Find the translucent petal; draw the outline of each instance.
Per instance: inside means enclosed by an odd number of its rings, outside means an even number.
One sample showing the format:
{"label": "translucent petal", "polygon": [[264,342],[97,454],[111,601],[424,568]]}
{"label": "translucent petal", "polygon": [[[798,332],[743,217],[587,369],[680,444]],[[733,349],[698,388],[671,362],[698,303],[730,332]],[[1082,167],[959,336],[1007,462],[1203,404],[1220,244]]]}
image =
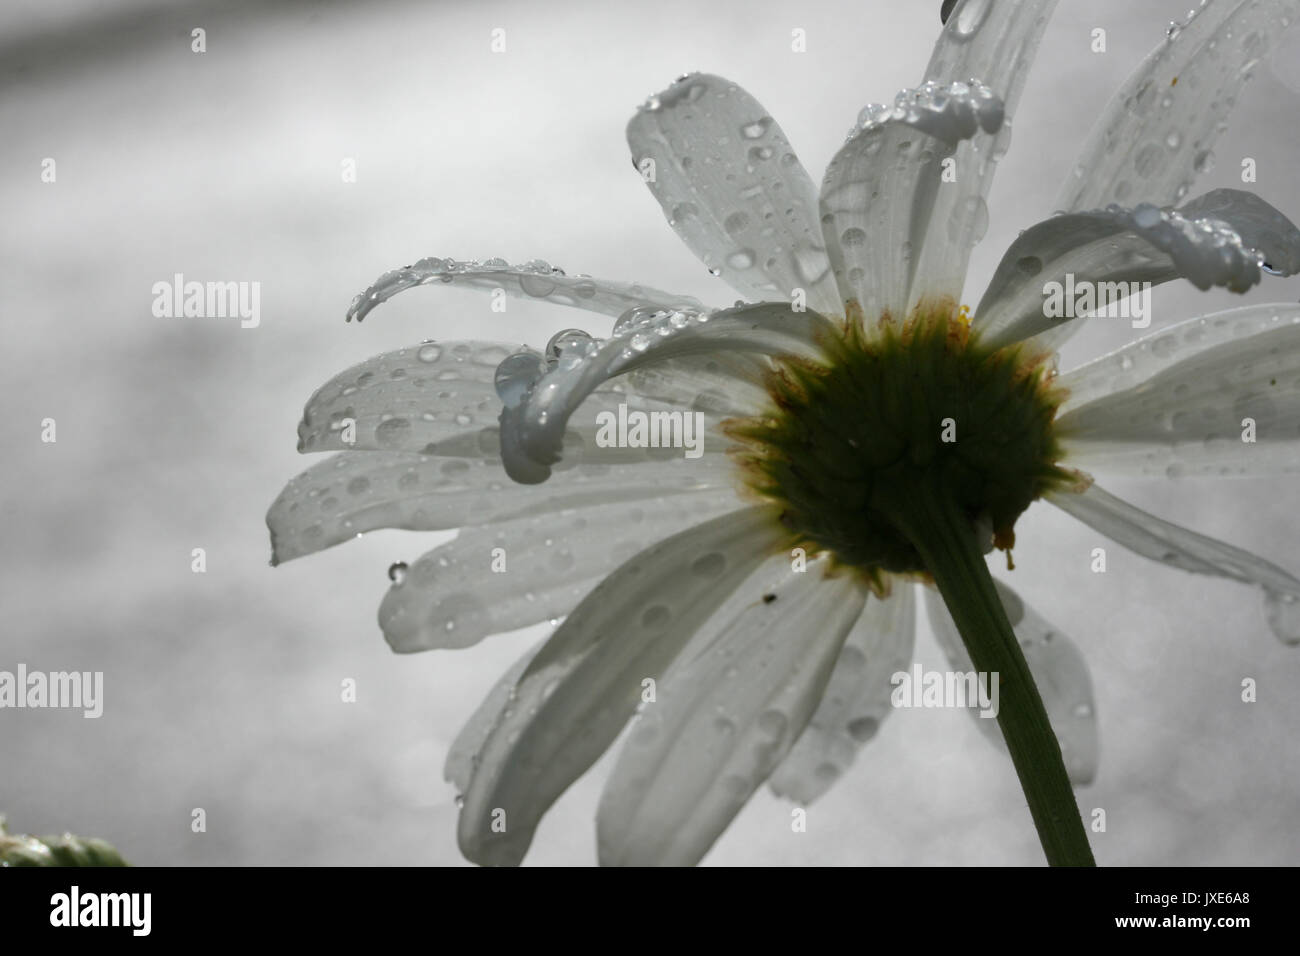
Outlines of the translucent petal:
{"label": "translucent petal", "polygon": [[[862,112],[860,123],[827,167],[820,194],[821,222],[835,277],[845,301],[856,300],[868,317],[904,315],[915,272],[916,258],[925,239],[938,193],[949,185],[943,182],[944,160],[951,156],[959,143],[982,130],[995,133],[1003,121],[1002,102],[984,86],[956,83],[945,86],[932,84],[898,93],[894,107],[869,106]],[[987,218],[981,198],[960,213]]]}
{"label": "translucent petal", "polygon": [[1092,386],[1094,398],[1057,417],[1057,430],[1068,464],[1092,472],[1176,478],[1195,476],[1258,476],[1300,472],[1300,309],[1292,305],[1237,310],[1174,326],[1062,377],[1065,388],[1078,380],[1098,382],[1109,374],[1113,383],[1111,391]]}
{"label": "translucent petal", "polygon": [[849,769],[860,748],[873,738],[891,712],[892,674],[906,670],[912,663],[915,639],[915,587],[910,582],[895,581],[893,593],[885,600],[870,598],[842,647],[821,701],[810,722],[768,782],[773,792],[806,806],[819,798]]}
{"label": "translucent petal", "polygon": [[638,284],[595,279],[583,275],[569,276],[539,259],[517,267],[497,258],[480,262],[430,257],[384,274],[355,298],[347,314],[347,319],[361,321],[376,307],[401,292],[421,285],[444,284],[490,292],[500,288],[515,297],[538,299],[617,317],[632,308],[643,307],[670,309],[703,307],[695,298],[672,294]]}
{"label": "translucent petal", "polygon": [[[299,452],[392,450],[435,455],[500,459],[498,419],[504,406],[493,381],[502,359],[519,354],[517,346],[479,342],[430,343],[377,356],[338,374],[310,398],[299,426]],[[565,452],[581,453],[584,460],[611,463],[640,461],[660,453],[658,449],[603,447],[595,443],[601,412],[619,413],[619,406],[646,412],[700,411],[711,436],[705,452],[722,452],[726,442],[714,429],[725,417],[752,413],[753,403],[763,396],[755,369],[713,357],[673,370],[672,388],[658,387],[659,395],[646,395],[642,386],[654,380],[630,376],[610,382],[587,397],[571,420],[565,438]]]}
{"label": "translucent petal", "polygon": [[1012,133],[1011,121],[1044,30],[1057,0],[969,0],[949,19],[935,47],[924,79],[941,83],[975,78],[985,83],[1001,100],[1006,119],[996,132],[980,131],[957,146],[952,167],[956,181],[944,182],[935,197],[930,229],[926,232],[924,245],[919,251],[917,277],[909,309],[922,296],[960,297],[972,247],[982,239],[988,225],[986,202],[998,159],[1007,151]]}
{"label": "translucent petal", "polygon": [[568,617],[530,663],[477,756],[477,769],[466,791],[458,831],[460,849],[468,859],[486,865],[516,865],[524,856],[538,821],[555,799],[607,749],[640,703],[645,678],[658,679],[715,608],[770,553],[784,545],[784,535],[773,511],[754,507],[726,515],[662,541],[611,572]]}
{"label": "translucent petal", "polygon": [[321,461],[290,481],[268,511],[267,523],[272,539],[273,565],[313,553],[376,529],[441,530],[480,525],[584,505],[632,501],[706,489],[731,489],[734,485],[733,468],[724,454],[707,454],[698,459],[686,459],[679,449],[648,449],[674,453],[672,457],[625,466],[577,461],[577,448],[568,468],[558,471],[544,489],[512,483],[499,461],[488,457],[472,458],[438,457],[396,452],[343,453]]}
{"label": "translucent petal", "polygon": [[502,420],[504,465],[515,480],[531,484],[546,480],[552,466],[563,459],[563,436],[570,418],[589,395],[610,378],[662,360],[712,353],[754,352],[765,355],[788,354],[815,357],[822,353],[818,343],[833,332],[831,324],[817,313],[792,311],[789,304],[766,303],[710,313],[670,313],[657,316],[606,341],[592,344],[588,353],[571,364],[561,365],[538,380],[520,403],[505,410]]}
{"label": "translucent petal", "polygon": [[511,703],[511,692],[533,658],[544,644],[543,640],[528,650],[498,680],[464,725],[450,746],[444,765],[443,778],[455,785],[459,795],[466,791],[477,768],[478,755],[503,711]]}
{"label": "translucent petal", "polygon": [[1174,25],[1167,37],[1126,81],[1097,122],[1055,206],[1060,210],[1075,211],[1143,200],[1163,207],[1181,201],[1199,174],[1212,164],[1212,149],[1241,90],[1260,60],[1267,56],[1283,29],[1300,15],[1298,0],[1224,0],[1199,7],[1187,23]]}
{"label": "translucent petal", "polygon": [[420,450],[424,445],[496,423],[502,405],[493,385],[496,366],[519,347],[508,343],[457,341],[440,343],[432,342],[379,355],[340,373],[315,392],[306,405],[298,431],[300,452],[356,449]]}
{"label": "translucent petal", "polygon": [[841,309],[817,221],[816,189],[781,130],[761,104],[734,83],[717,76],[697,73],[685,76],[641,107],[628,125],[627,136],[634,161],[674,229],[711,272],[722,277],[745,298],[752,301],[792,300],[793,289],[803,289],[810,309],[833,313]]}
{"label": "translucent petal", "polygon": [[1137,387],[1164,370],[1179,363],[1203,356],[1225,344],[1257,335],[1300,320],[1300,305],[1273,303],[1247,306],[1185,320],[1142,337],[1112,352],[1092,360],[1061,375],[1056,383],[1069,393],[1061,408],[1062,414],[1106,396]]}
{"label": "translucent petal", "polygon": [[[1100,286],[1104,283],[1160,283],[1184,277],[1203,290],[1219,285],[1242,293],[1261,280],[1260,257],[1288,262],[1300,252],[1300,233],[1282,214],[1250,194],[1219,189],[1188,205],[1187,211],[1160,210],[1150,204],[1054,216],[1027,229],[1006,251],[977,309],[974,324],[989,345],[996,347],[1034,336],[1044,351],[1054,351],[1078,325],[1076,312],[1088,311],[1077,290],[1089,289],[1096,300],[1105,294],[1112,305],[1109,314],[1149,322],[1149,313],[1138,318],[1121,298],[1134,287]],[[1247,244],[1242,234],[1247,232],[1260,249]]]}
{"label": "translucent petal", "polygon": [[1049,501],[1112,540],[1145,557],[1189,572],[1224,577],[1257,586],[1263,591],[1266,615],[1270,628],[1278,639],[1288,645],[1300,645],[1300,580],[1277,566],[1248,552],[1158,518],[1110,494],[1093,484],[1081,493],[1057,492],[1046,495]]}
{"label": "translucent petal", "polygon": [[[1098,764],[1098,738],[1094,698],[1089,668],[1083,655],[1069,638],[1023,602],[1009,586],[995,581],[1000,598],[1034,679],[1061,748],[1063,759],[1071,781],[1077,785],[1092,783]],[[973,668],[968,652],[942,598],[934,588],[925,588],[927,612],[936,637],[954,671],[969,673]],[[970,712],[979,730],[1005,752],[1005,743],[996,719],[981,717],[977,709],[971,708]]]}
{"label": "translucent petal", "polygon": [[390,646],[398,653],[472,646],[484,637],[567,615],[605,574],[657,541],[740,506],[736,494],[730,488],[577,507],[464,530],[452,541],[428,552],[410,566],[404,578],[389,589],[379,608],[379,623]]}
{"label": "translucent petal", "polygon": [[763,382],[763,374],[772,367],[766,356],[744,353],[689,356],[638,367],[610,384],[614,388],[624,381],[629,392],[679,407],[700,410],[706,413],[731,417],[752,415],[770,399]]}
{"label": "translucent petal", "polygon": [[792,746],[816,708],[846,636],[862,609],[864,597],[850,575],[824,579],[821,566],[794,574],[787,557],[779,557],[776,573],[763,595],[753,600],[716,635],[698,635],[663,678],[656,701],[643,707],[606,785],[596,820],[601,865],[651,865],[688,866],[697,863]]}

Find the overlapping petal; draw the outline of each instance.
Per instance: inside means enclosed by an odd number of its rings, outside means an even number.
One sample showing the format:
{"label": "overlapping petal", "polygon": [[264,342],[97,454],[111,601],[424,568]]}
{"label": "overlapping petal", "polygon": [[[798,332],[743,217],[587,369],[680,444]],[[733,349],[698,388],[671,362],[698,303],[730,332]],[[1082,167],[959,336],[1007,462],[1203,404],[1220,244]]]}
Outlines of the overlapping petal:
{"label": "overlapping petal", "polygon": [[1061,377],[1060,384],[1067,389],[1079,388],[1094,396],[1084,402],[1073,401],[1057,420],[1057,430],[1068,464],[1093,472],[1178,478],[1192,476],[1258,476],[1300,472],[1300,306],[1280,305],[1249,307],[1195,319],[1151,335]]}
{"label": "overlapping petal", "polygon": [[1093,484],[1082,492],[1060,491],[1047,495],[1049,501],[1109,538],[1140,555],[1184,571],[1228,578],[1259,587],[1263,593],[1266,615],[1271,630],[1278,639],[1288,645],[1300,645],[1300,581],[1281,568],[1248,552],[1156,517],[1110,494]]}
{"label": "overlapping petal", "polygon": [[476,756],[475,770],[466,789],[458,831],[459,844],[466,858],[482,864],[511,865],[522,860],[538,821],[554,800],[604,752],[641,702],[645,679],[660,679],[672,661],[717,607],[769,554],[783,546],[786,534],[769,508],[751,508],[728,514],[659,542],[613,571],[582,601],[528,665]]}
{"label": "overlapping petal", "polygon": [[873,739],[892,710],[893,674],[907,669],[912,661],[915,641],[915,586],[899,580],[887,600],[870,599],[850,631],[836,661],[820,704],[799,738],[768,781],[771,791],[806,806],[822,796],[850,767],[860,748]]}
{"label": "overlapping petal", "polygon": [[572,413],[608,379],[662,360],[711,353],[749,353],[819,357],[822,343],[834,330],[828,321],[813,311],[800,312],[783,303],[764,303],[710,313],[669,313],[657,315],[609,340],[589,343],[585,351],[536,379],[516,404],[507,404],[502,416],[502,455],[508,471],[514,480],[530,484],[544,481],[563,456],[563,436]]}
{"label": "overlapping petal", "polygon": [[268,511],[267,522],[272,538],[272,563],[276,564],[325,549],[375,529],[445,530],[558,511],[583,505],[623,502],[710,489],[729,489],[734,483],[732,468],[724,454],[707,454],[698,459],[686,459],[680,449],[611,449],[607,451],[667,452],[673,455],[630,466],[578,461],[581,445],[571,446],[569,463],[542,489],[512,483],[495,454],[497,435],[483,440],[493,454],[480,457],[442,457],[400,452],[342,453],[319,462],[289,482]]}
{"label": "overlapping petal", "polygon": [[[1074,784],[1089,784],[1094,779],[1098,764],[1098,739],[1095,704],[1089,668],[1083,655],[1069,638],[1030,607],[1008,585],[995,581],[998,593],[1043,701],[1049,720],[1058,740],[1069,777]],[[926,588],[926,606],[932,629],[954,671],[969,673],[974,669],[964,643],[941,596],[933,588]],[[1004,750],[1005,743],[996,719],[981,717],[973,707],[970,711],[980,732]]]}
{"label": "overlapping petal", "polygon": [[604,575],[655,542],[738,507],[737,497],[731,488],[675,493],[602,504],[594,494],[571,507],[459,531],[457,538],[422,555],[389,590],[379,607],[379,623],[390,646],[398,653],[471,646],[487,636],[567,615]]}
{"label": "overlapping petal", "polygon": [[607,783],[597,816],[599,858],[603,865],[695,865],[791,747],[816,708],[846,636],[863,605],[864,593],[849,574],[827,579],[817,561],[801,574],[792,571],[788,556],[779,556],[759,572],[761,596],[746,586],[747,604],[716,634],[699,634],[664,676],[655,702],[643,707]]}
{"label": "overlapping petal", "polygon": [[697,73],[683,77],[643,105],[628,124],[627,136],[633,159],[675,231],[713,274],[720,275],[748,301],[792,300],[795,289],[803,289],[809,308],[834,314],[840,307],[818,224],[817,192],[781,129],[762,105],[739,86],[719,76]]}

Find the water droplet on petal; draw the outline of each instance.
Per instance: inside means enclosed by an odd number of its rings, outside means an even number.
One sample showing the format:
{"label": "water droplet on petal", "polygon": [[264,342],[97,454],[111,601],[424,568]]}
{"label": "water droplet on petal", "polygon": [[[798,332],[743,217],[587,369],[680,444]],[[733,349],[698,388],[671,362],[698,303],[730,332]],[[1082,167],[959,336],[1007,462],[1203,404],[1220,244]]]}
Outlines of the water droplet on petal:
{"label": "water droplet on petal", "polygon": [[404,562],[395,562],[388,569],[388,578],[394,584],[399,586],[405,581],[408,570],[408,565]]}

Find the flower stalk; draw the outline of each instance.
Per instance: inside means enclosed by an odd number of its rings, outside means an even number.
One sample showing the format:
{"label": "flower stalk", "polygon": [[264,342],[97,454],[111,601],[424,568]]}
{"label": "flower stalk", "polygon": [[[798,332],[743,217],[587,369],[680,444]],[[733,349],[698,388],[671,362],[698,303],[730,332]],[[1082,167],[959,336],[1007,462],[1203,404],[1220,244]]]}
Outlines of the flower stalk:
{"label": "flower stalk", "polygon": [[914,493],[898,505],[897,522],[920,553],[955,622],[977,672],[997,675],[1000,682],[1000,706],[997,718],[1030,809],[1049,866],[1096,866],[1059,745],[1031,672],[999,598],[970,520],[941,488],[914,487]]}

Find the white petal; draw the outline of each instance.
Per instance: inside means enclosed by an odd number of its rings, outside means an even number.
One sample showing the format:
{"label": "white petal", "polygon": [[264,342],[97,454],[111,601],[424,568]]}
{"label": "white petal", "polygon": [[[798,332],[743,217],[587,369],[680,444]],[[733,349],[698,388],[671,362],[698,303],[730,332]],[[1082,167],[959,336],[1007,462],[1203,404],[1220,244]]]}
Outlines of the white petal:
{"label": "white petal", "polygon": [[[1058,418],[1056,428],[1069,466],[1124,475],[1179,477],[1273,475],[1300,471],[1300,308],[1292,305],[1237,310],[1174,326],[1060,378],[1064,388],[1076,381],[1092,382],[1093,400],[1073,406]],[[1098,386],[1106,375],[1120,379],[1104,392]]]}
{"label": "white petal", "polygon": [[[1242,293],[1261,280],[1260,256],[1288,263],[1300,255],[1300,232],[1278,212],[1257,197],[1234,190],[1218,190],[1178,211],[1161,210],[1149,204],[1054,216],[1029,228],[1009,247],[977,309],[974,325],[990,347],[999,347],[1034,336],[1043,351],[1054,351],[1080,324],[1072,314],[1060,315],[1067,303],[1073,313],[1078,289],[1089,283],[1100,297],[1099,283],[1161,283],[1181,277],[1203,290],[1219,285]],[[1056,311],[1049,317],[1048,283],[1054,283]],[[1242,233],[1248,234],[1257,247],[1248,243]]]}
{"label": "white petal", "polygon": [[575,410],[606,380],[652,363],[695,354],[751,352],[767,355],[787,354],[814,358],[822,355],[820,343],[834,332],[829,322],[814,311],[794,312],[789,304],[767,303],[708,313],[673,313],[659,316],[603,342],[592,342],[586,355],[549,372],[537,380],[518,404],[505,408],[502,419],[503,461],[514,480],[531,484],[546,480],[552,466],[562,460],[564,431]]}
{"label": "white petal", "polygon": [[764,356],[746,353],[688,356],[639,367],[612,383],[612,388],[625,381],[629,392],[678,407],[693,409],[730,417],[752,415],[769,400],[762,376],[773,366]]}
{"label": "white petal", "polygon": [[[762,105],[737,85],[721,77],[696,73],[682,78],[641,107],[628,125],[627,136],[633,159],[672,226],[710,271],[721,276],[744,297],[753,301],[791,300],[795,288],[804,289],[808,306],[819,311],[838,313],[840,306],[818,226],[816,189],[779,127]],[[653,163],[653,178],[649,178],[647,162]]]}
{"label": "white petal", "polygon": [[[503,405],[495,383],[503,360],[527,357],[539,376],[548,368],[539,353],[523,347],[483,342],[430,343],[382,354],[338,374],[310,397],[299,425],[299,452],[388,450],[447,456],[500,459],[498,424]],[[587,397],[565,436],[566,459],[577,462],[575,448],[587,461],[611,464],[644,460],[659,451],[597,446],[598,416],[603,412],[619,413],[619,406],[647,412],[699,411],[705,414],[705,428],[712,430],[726,417],[749,413],[762,392],[758,371],[753,366],[712,357],[675,370],[674,387],[657,389],[663,396],[645,394],[638,378],[617,379]],[[706,451],[722,451],[725,442],[714,430]]]}
{"label": "white petal", "polygon": [[1289,276],[1300,272],[1300,230],[1282,213],[1266,201],[1253,193],[1231,188],[1218,188],[1188,201],[1180,207],[1179,212],[1190,219],[1204,218],[1215,219],[1228,223],[1240,237],[1245,245],[1260,252],[1264,258],[1264,267],[1273,274]]}
{"label": "white petal", "polygon": [[660,542],[613,571],[574,610],[528,666],[478,756],[478,768],[466,792],[457,836],[465,857],[481,864],[512,865],[522,860],[540,818],[558,796],[599,757],[619,733],[641,699],[643,679],[658,678],[727,594],[740,584],[767,555],[781,546],[786,538],[771,509],[753,508],[729,514]]}
{"label": "white petal", "polygon": [[[519,347],[513,344],[475,341],[432,342],[379,355],[338,374],[314,393],[307,403],[299,429],[299,452],[357,449],[419,450],[427,444],[496,423],[502,405],[493,384],[497,365]],[[354,436],[345,428],[350,421]]]}
{"label": "white petal", "polygon": [[[949,185],[942,182],[943,162],[952,155],[960,142],[981,132],[996,132],[1003,120],[1002,102],[985,88],[957,84],[900,91],[893,107],[869,106],[863,112],[860,124],[829,164],[820,193],[821,222],[835,275],[844,301],[857,301],[870,321],[887,312],[898,318],[905,314],[916,264],[935,206],[937,193]],[[963,212],[978,213],[981,199]]]}
{"label": "white petal", "polygon": [[832,672],[820,705],[802,734],[768,781],[773,792],[801,804],[811,804],[829,789],[851,765],[859,749],[876,735],[882,723],[891,714],[892,674],[907,670],[913,659],[915,636],[915,585],[897,579],[892,595],[884,601],[869,597],[862,613],[849,633]]}
{"label": "white petal", "polygon": [[1081,493],[1063,492],[1048,493],[1047,499],[1068,513],[1116,542],[1145,557],[1189,572],[1225,577],[1262,588],[1268,625],[1278,639],[1288,645],[1300,645],[1300,581],[1283,569],[1248,552],[1160,519],[1104,491],[1094,484]]}
{"label": "white petal", "polygon": [[1094,359],[1059,376],[1056,383],[1069,394],[1059,410],[1062,414],[1106,396],[1139,386],[1172,366],[1204,355],[1227,343],[1277,329],[1285,324],[1295,324],[1300,317],[1300,305],[1272,303],[1247,306],[1189,319],[1144,336],[1112,352]]}
{"label": "white petal", "polygon": [[[1009,586],[996,580],[997,590],[1045,706],[1049,720],[1058,740],[1070,780],[1076,784],[1089,784],[1095,776],[1098,764],[1098,739],[1094,698],[1089,668],[1083,655],[1068,637],[1025,604]],[[934,588],[925,588],[927,612],[936,637],[954,671],[969,673],[973,668],[968,652],[942,598]],[[1005,751],[1005,743],[996,719],[981,717],[978,709],[971,707],[970,712],[978,728],[991,741]]]}
{"label": "white petal", "polygon": [[1300,4],[1293,0],[1224,0],[1201,6],[1192,19],[1168,36],[1123,85],[1098,121],[1055,207],[1072,211],[1143,201],[1163,206],[1181,201],[1198,175],[1208,166],[1212,149],[1243,86],[1260,60],[1266,57],[1287,23],[1300,16]]}
{"label": "white petal", "polygon": [[596,820],[601,865],[693,865],[701,859],[743,805],[785,755],[816,708],[847,633],[862,610],[864,595],[849,574],[824,579],[821,567],[809,567],[805,573],[792,573],[788,557],[780,556],[775,575],[766,574],[765,592],[751,594],[747,606],[715,635],[699,634],[661,681],[656,701],[643,707],[606,786]]}
{"label": "white petal", "polygon": [[[647,449],[656,452],[671,452],[674,457],[634,464],[615,465],[577,460],[582,446],[575,446],[566,468],[558,470],[544,489],[511,482],[499,460],[488,457],[439,457],[397,452],[343,453],[321,461],[290,481],[269,509],[266,520],[272,537],[273,565],[313,553],[376,529],[441,530],[478,525],[589,504],[632,501],[706,489],[729,489],[735,486],[732,465],[724,454],[706,454],[697,459],[685,459],[681,449]],[[493,433],[487,441],[494,449],[498,438]]]}
{"label": "white petal", "polygon": [[667,309],[702,307],[693,297],[676,295],[638,284],[595,279],[583,275],[569,276],[539,260],[515,267],[499,259],[476,262],[432,257],[384,274],[355,298],[347,314],[347,319],[361,321],[376,307],[402,291],[422,285],[444,284],[490,292],[499,289],[515,297],[539,299],[616,317],[633,308],[644,307]]}
{"label": "white petal", "polygon": [[971,249],[983,236],[988,224],[986,202],[998,159],[1007,150],[1012,133],[1011,122],[1043,32],[1056,4],[1056,0],[969,0],[950,17],[934,49],[925,77],[927,81],[945,83],[976,78],[988,86],[1001,100],[1007,119],[995,133],[981,131],[959,145],[954,153],[956,181],[945,183],[937,194],[929,230],[919,254],[916,273],[919,279],[914,287],[909,308],[923,296],[961,296]]}
{"label": "white petal", "polygon": [[511,692],[531,661],[545,643],[544,639],[524,653],[498,680],[464,725],[450,746],[444,765],[443,778],[455,785],[459,796],[467,790],[478,765],[478,756],[503,710],[511,703]]}
{"label": "white petal", "polygon": [[592,504],[461,531],[455,540],[432,550],[411,564],[403,580],[390,588],[379,608],[379,623],[390,646],[398,653],[470,646],[485,637],[568,614],[605,574],[657,541],[739,507],[740,503],[730,488],[607,504]]}

